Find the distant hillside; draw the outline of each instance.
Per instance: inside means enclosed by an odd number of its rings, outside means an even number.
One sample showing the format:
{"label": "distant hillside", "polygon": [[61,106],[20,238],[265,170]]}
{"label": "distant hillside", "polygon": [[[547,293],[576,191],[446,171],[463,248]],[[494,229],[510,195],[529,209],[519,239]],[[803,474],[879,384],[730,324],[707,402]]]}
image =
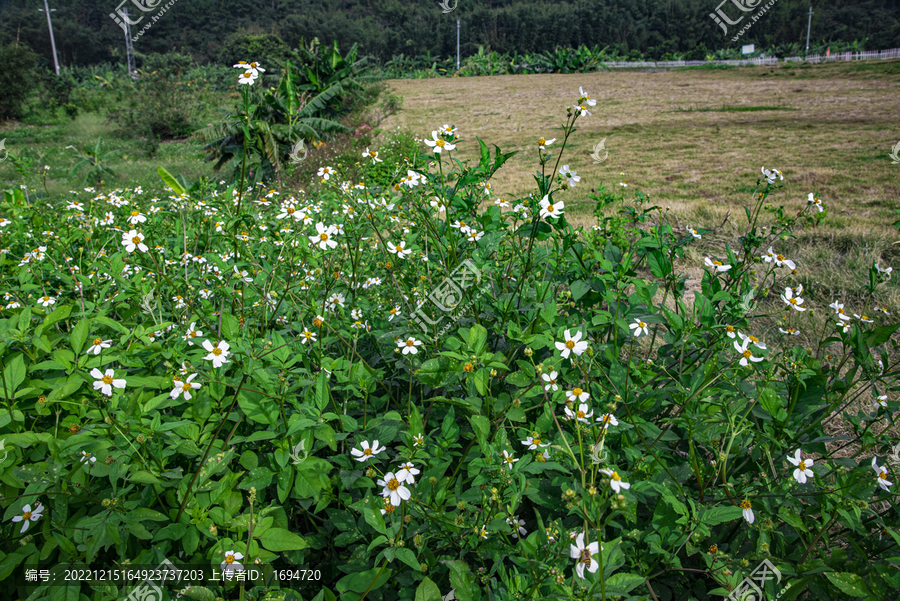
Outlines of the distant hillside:
{"label": "distant hillside", "polygon": [[[742,23],[729,28],[728,36],[709,16],[719,5],[717,0],[580,0],[548,2],[525,0],[459,0],[454,11],[444,14],[439,3],[434,0],[178,0],[134,43],[137,53],[183,51],[201,62],[230,60],[238,36],[248,34],[274,34],[293,49],[302,38],[319,37],[325,44],[337,39],[342,49],[359,42],[361,52],[386,60],[397,54],[416,55],[428,53],[438,59],[456,56],[456,18],[461,20],[462,55],[474,54],[480,44],[499,52],[528,52],[583,45],[616,48],[624,55],[636,49],[653,57],[669,52],[686,52],[702,44],[711,50],[751,43],[767,46],[806,42],[808,1],[779,0],[735,43],[730,39],[764,3],[760,0],[726,0],[721,10],[733,20],[747,14]],[[119,7],[128,6],[133,19],[143,14],[142,22],[132,28],[135,34],[168,0],[70,0],[50,0],[55,37],[61,61],[70,66],[121,60],[124,49],[124,33],[109,15]],[[812,30],[813,42],[866,40],[867,49],[900,47],[900,2],[896,0],[814,0]],[[0,0],[0,43],[25,43],[51,63],[50,44],[42,0]],[[757,6],[757,10],[743,14],[733,2]],[[154,12],[142,13],[137,5],[154,6]]]}

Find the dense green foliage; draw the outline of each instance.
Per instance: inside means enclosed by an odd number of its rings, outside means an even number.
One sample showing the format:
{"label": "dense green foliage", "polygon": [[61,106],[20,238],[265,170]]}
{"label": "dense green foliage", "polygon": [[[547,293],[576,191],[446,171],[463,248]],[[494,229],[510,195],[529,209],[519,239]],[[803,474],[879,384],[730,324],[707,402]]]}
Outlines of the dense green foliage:
{"label": "dense green foliage", "polygon": [[[853,314],[862,307],[812,306],[800,297],[815,278],[778,252],[786,239],[829,218],[828,206],[814,194],[776,206],[783,174],[769,169],[746,185],[750,193],[738,232],[721,234],[722,251],[702,262],[698,289],[689,294],[684,270],[697,268],[692,244],[710,231],[673,226],[675,219],[640,191],[627,195],[581,179],[563,163],[579,119],[589,119],[594,102],[580,89],[553,141],[540,139],[532,193],[518,199],[494,197],[490,182],[512,155],[444,124],[411,154],[402,138],[383,152],[368,148],[354,182],[340,165],[322,167],[314,189],[185,181],[159,169],[165,187],[76,190],[57,199],[25,186],[5,190],[0,207],[0,508],[0,588],[10,599],[79,598],[106,601],[127,597],[133,586],[118,579],[64,586],[26,580],[26,570],[61,569],[68,564],[151,569],[164,560],[196,568],[259,567],[261,581],[204,582],[179,595],[168,585],[165,598],[282,600],[287,588],[300,600],[438,601],[452,589],[460,601],[539,599],[712,599],[725,596],[767,560],[780,574],[762,585],[768,597],[885,600],[900,587],[896,564],[900,511],[896,504],[898,465],[888,457],[900,390],[896,317]],[[287,68],[275,93],[246,67],[240,109],[231,118],[248,136],[237,151],[241,181],[261,150],[249,148],[251,120],[282,119],[291,97]],[[567,192],[578,185],[596,186],[597,227],[575,227],[568,221]],[[812,309],[831,315],[811,346],[795,344],[792,332],[810,326]],[[891,272],[873,264],[866,300],[876,305]],[[478,142],[478,162],[455,159],[456,145]],[[284,570],[313,570],[312,582],[284,582]],[[828,423],[842,414],[847,436],[833,437]],[[103,164],[100,144],[85,157]]]}
{"label": "dense green foliage", "polygon": [[0,62],[11,67],[0,71],[0,91],[0,120],[22,117],[23,103],[32,90],[33,69],[37,60],[37,55],[26,47],[10,44],[6,46],[0,45]]}
{"label": "dense green foliage", "polygon": [[[139,54],[177,51],[192,55],[197,61],[229,63],[241,56],[254,56],[263,63],[273,54],[285,59],[305,39],[337,40],[343,49],[358,42],[362,53],[386,61],[401,54],[409,56],[427,55],[443,60],[456,55],[456,18],[461,19],[462,56],[474,54],[480,45],[501,53],[530,53],[562,47],[606,46],[624,56],[637,52],[655,60],[666,54],[691,52],[702,44],[709,49],[735,48],[752,42],[765,48],[806,42],[808,1],[781,0],[735,45],[709,17],[719,4],[714,0],[680,0],[664,3],[641,0],[566,0],[551,3],[534,0],[468,0],[458,3],[452,13],[444,14],[437,0],[389,0],[384,2],[321,0],[276,0],[261,2],[246,0],[195,0],[175,3],[134,45]],[[117,7],[117,1],[69,0],[59,3],[53,17],[60,60],[67,65],[85,65],[123,60],[124,34],[108,15]],[[900,7],[894,0],[815,0],[811,42],[815,45],[866,39],[871,49],[900,47]],[[0,0],[0,42],[19,40],[44,57],[45,64],[53,66],[46,23],[37,11],[39,0]],[[133,20],[141,13],[128,1]],[[724,9],[735,18],[736,8],[729,3]],[[145,21],[133,27],[133,33],[144,25]]]}

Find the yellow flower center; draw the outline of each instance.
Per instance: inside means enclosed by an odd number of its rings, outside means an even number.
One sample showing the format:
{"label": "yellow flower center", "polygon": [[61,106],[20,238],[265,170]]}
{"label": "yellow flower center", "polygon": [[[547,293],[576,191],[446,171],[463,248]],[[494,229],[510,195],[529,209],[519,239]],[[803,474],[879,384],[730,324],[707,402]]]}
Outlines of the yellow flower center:
{"label": "yellow flower center", "polygon": [[228,555],[227,557],[226,555],[225,562],[228,564],[234,563],[235,559],[233,555]]}
{"label": "yellow flower center", "polygon": [[312,333],[308,331],[304,331],[303,334],[307,339],[310,339],[312,337]]}
{"label": "yellow flower center", "polygon": [[102,340],[101,338],[98,338],[93,341],[94,346],[95,345],[101,345],[103,341]]}
{"label": "yellow flower center", "polygon": [[326,241],[328,240],[328,235],[327,233],[323,233],[319,235],[321,241]]}
{"label": "yellow flower center", "polygon": [[602,419],[603,423],[610,423],[611,416],[609,414],[605,414]]}
{"label": "yellow flower center", "polygon": [[42,300],[45,301],[45,302],[50,300],[50,298],[49,296],[46,296],[42,297]]}
{"label": "yellow flower center", "polygon": [[140,244],[141,242],[141,238],[138,236],[136,236],[132,238],[132,242],[135,244]]}
{"label": "yellow flower center", "polygon": [[748,337],[751,341],[755,343],[759,343],[759,339],[752,335]]}
{"label": "yellow flower center", "polygon": [[714,265],[721,266],[723,265],[720,261],[716,260],[714,260],[713,263]]}
{"label": "yellow flower center", "polygon": [[537,438],[533,438],[532,440],[533,444],[538,445],[542,444],[541,443],[541,439]]}
{"label": "yellow flower center", "polygon": [[104,375],[101,379],[104,383],[108,385],[112,384],[113,380],[112,376]]}
{"label": "yellow flower center", "polygon": [[445,146],[445,142],[442,140],[437,140],[436,143],[436,145],[440,147],[444,147]]}
{"label": "yellow flower center", "polygon": [[414,341],[413,339],[409,339],[406,341],[406,345],[409,347],[415,346],[414,345]]}
{"label": "yellow flower center", "polygon": [[614,471],[611,476],[611,479],[615,481],[621,481],[621,479],[617,472]]}
{"label": "yellow flower center", "polygon": [[791,298],[789,299],[788,299],[790,304],[794,305],[798,305],[797,300],[796,298]]}
{"label": "yellow flower center", "polygon": [[866,320],[869,319],[866,315],[862,315],[861,318],[862,320]]}
{"label": "yellow flower center", "polygon": [[139,211],[132,211],[131,214],[134,217],[138,216],[140,214]]}
{"label": "yellow flower center", "polygon": [[369,156],[371,157],[375,157],[377,154],[377,152],[373,151],[369,151]]}
{"label": "yellow flower center", "polygon": [[182,387],[183,390],[185,391],[189,391],[192,387],[190,383],[184,383]]}
{"label": "yellow flower center", "polygon": [[400,484],[396,478],[391,478],[387,484],[387,488],[391,491],[395,491],[399,488]]}
{"label": "yellow flower center", "polygon": [[29,520],[32,514],[32,512],[24,512],[22,516],[23,520],[24,521],[25,521]]}
{"label": "yellow flower center", "polygon": [[887,475],[886,471],[882,469],[878,477],[883,480],[887,480]]}
{"label": "yellow flower center", "polygon": [[644,322],[640,321],[638,324],[639,328],[645,328],[647,324]]}
{"label": "yellow flower center", "polygon": [[783,255],[777,254],[776,257],[778,261],[784,261],[785,257]]}
{"label": "yellow flower center", "polygon": [[574,349],[575,346],[575,342],[571,340],[567,340],[569,341],[566,341],[565,345],[567,349]]}
{"label": "yellow flower center", "polygon": [[576,412],[576,415],[579,419],[583,419],[585,416],[586,415],[584,411],[579,410],[579,411]]}
{"label": "yellow flower center", "polygon": [[365,448],[367,449],[363,449],[363,454],[366,456],[370,456],[372,453],[372,449],[370,448]]}
{"label": "yellow flower center", "polygon": [[212,350],[212,354],[218,356],[222,354],[222,350],[219,348],[217,347]]}
{"label": "yellow flower center", "polygon": [[582,392],[583,393],[582,389],[576,387],[576,388],[573,389],[572,394],[577,397],[581,396]]}
{"label": "yellow flower center", "polygon": [[748,500],[744,500],[741,504],[742,509],[746,510],[751,509],[751,504]]}
{"label": "yellow flower center", "polygon": [[547,208],[548,212],[552,213],[553,212],[555,211],[554,205],[553,204],[549,204]]}
{"label": "yellow flower center", "polygon": [[805,471],[807,468],[805,461],[801,461],[798,466],[798,467],[801,471]]}
{"label": "yellow flower center", "polygon": [[317,317],[318,318],[314,319],[313,323],[315,327],[320,327],[323,325],[323,321]]}
{"label": "yellow flower center", "polygon": [[547,141],[543,138],[540,138],[538,141],[538,142],[540,146],[544,146],[546,142]]}
{"label": "yellow flower center", "polygon": [[189,333],[189,337],[191,338],[195,338],[197,335],[197,331],[192,331]]}
{"label": "yellow flower center", "polygon": [[251,78],[252,76],[252,72],[250,71],[246,71],[244,74],[244,78]]}
{"label": "yellow flower center", "polygon": [[752,356],[752,352],[748,350],[745,350],[742,354],[742,356],[746,359],[750,359]]}

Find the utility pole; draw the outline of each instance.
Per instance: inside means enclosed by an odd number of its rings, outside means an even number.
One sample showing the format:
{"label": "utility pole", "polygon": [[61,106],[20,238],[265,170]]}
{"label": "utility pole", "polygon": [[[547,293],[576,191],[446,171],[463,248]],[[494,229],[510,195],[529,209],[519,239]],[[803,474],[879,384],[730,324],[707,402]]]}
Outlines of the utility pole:
{"label": "utility pole", "polygon": [[457,73],[460,69],[460,20],[458,17],[457,22]]}
{"label": "utility pole", "polygon": [[811,21],[811,19],[813,13],[811,5],[809,11],[808,29],[807,36],[806,51],[808,54],[809,50],[809,41],[810,37]]}
{"label": "utility pole", "polygon": [[[45,12],[46,13],[49,32],[56,74],[58,76],[60,72],[59,62],[58,61],[54,37],[52,27],[50,14],[51,10],[48,5],[48,0],[44,0],[45,9],[37,9],[41,12]],[[52,11],[56,11],[56,9],[52,9]]]}
{"label": "utility pole", "polygon": [[132,37],[130,29],[130,22],[128,16],[128,9],[125,7],[124,14],[126,45],[126,53],[127,67],[129,75],[134,79],[136,69]]}

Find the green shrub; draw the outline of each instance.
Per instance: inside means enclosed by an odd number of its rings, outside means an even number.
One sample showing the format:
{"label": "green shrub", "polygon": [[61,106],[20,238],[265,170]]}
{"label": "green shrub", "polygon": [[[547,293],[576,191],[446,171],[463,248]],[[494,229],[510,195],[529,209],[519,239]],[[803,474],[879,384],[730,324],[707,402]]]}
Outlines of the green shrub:
{"label": "green shrub", "polygon": [[[782,175],[773,170],[754,179],[739,238],[719,234],[723,250],[697,263],[692,243],[711,231],[677,226],[642,193],[632,199],[598,190],[598,233],[571,225],[566,191],[582,182],[560,163],[581,112],[570,109],[555,146],[539,151],[534,191],[522,199],[498,201],[488,185],[511,155],[478,141],[478,164],[453,157],[464,140],[453,127],[440,128],[390,187],[350,181],[332,164],[322,169],[323,186],[315,192],[182,182],[160,168],[167,191],[120,190],[33,202],[20,187],[4,194],[0,283],[6,293],[0,328],[2,526],[0,576],[10,595],[34,600],[59,595],[38,571],[83,564],[124,569],[131,582],[75,583],[65,596],[104,601],[135,595],[134,583],[165,560],[179,567],[258,569],[258,579],[192,582],[189,599],[440,599],[452,591],[460,601],[531,599],[710,599],[728,596],[763,566],[771,577],[761,585],[768,598],[889,599],[900,586],[894,566],[900,521],[889,431],[899,407],[897,318],[856,315],[863,308],[814,302],[814,276],[780,253],[783,240],[828,218],[827,203],[813,198],[774,207]],[[829,315],[809,347],[795,343],[794,330],[813,327],[812,311]],[[876,303],[891,272],[874,264],[867,298]],[[686,270],[702,271],[696,289],[687,293]],[[173,600],[185,583],[161,585]],[[846,422],[838,436],[829,422],[840,415]],[[612,209],[623,219],[602,221]]]}
{"label": "green shrub", "polygon": [[206,92],[205,84],[192,78],[190,74],[193,64],[190,56],[173,53],[147,55],[144,59],[138,78],[133,85],[133,94],[123,100],[124,107],[118,107],[110,112],[120,126],[134,135],[150,136],[165,140],[188,137],[196,128],[195,119],[203,109]]}
{"label": "green shrub", "polygon": [[6,46],[0,46],[0,60],[7,68],[0,70],[0,113],[0,120],[15,119],[22,117],[24,102],[32,90],[33,84],[34,70],[38,57],[24,45],[10,44]]}

